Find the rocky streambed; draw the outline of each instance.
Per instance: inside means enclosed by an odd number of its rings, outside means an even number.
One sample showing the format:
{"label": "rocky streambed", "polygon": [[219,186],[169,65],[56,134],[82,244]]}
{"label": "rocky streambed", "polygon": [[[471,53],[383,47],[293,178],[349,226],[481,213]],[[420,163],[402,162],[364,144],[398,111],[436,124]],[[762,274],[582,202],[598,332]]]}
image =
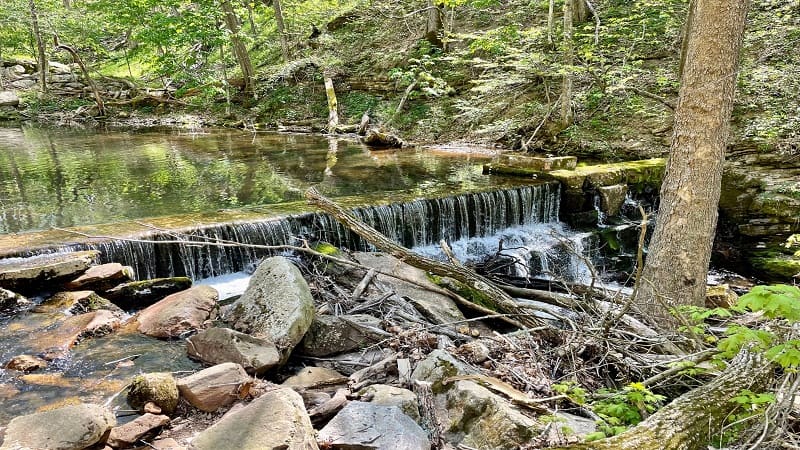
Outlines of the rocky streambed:
{"label": "rocky streambed", "polygon": [[531,448],[573,442],[596,429],[591,414],[560,398],[538,403],[533,397],[554,397],[552,374],[546,367],[558,358],[556,344],[525,333],[510,333],[500,322],[465,317],[450,293],[431,281],[425,273],[383,253],[343,253],[323,245],[320,249],[351,261],[348,265],[309,256],[273,256],[260,263],[241,297],[221,300],[216,289],[181,278],[133,281],[130,268],[115,263],[95,265],[96,252],[84,252],[0,260],[3,349],[0,394],[6,411],[2,421],[2,449],[32,448],[39,449],[280,449],[379,449],[480,448],[492,449]]}

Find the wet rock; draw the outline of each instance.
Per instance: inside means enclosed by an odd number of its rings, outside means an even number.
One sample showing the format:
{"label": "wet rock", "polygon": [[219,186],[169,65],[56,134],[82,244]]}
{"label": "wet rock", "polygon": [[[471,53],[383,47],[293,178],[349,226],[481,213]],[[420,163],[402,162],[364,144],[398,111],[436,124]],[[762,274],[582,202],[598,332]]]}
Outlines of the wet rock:
{"label": "wet rock", "polygon": [[12,358],[6,363],[5,368],[9,370],[13,370],[23,372],[32,372],[46,367],[47,363],[45,360],[31,355],[19,355]]}
{"label": "wet rock", "polygon": [[34,312],[41,313],[49,313],[65,311],[71,314],[82,314],[88,312],[99,310],[105,310],[110,311],[121,317],[124,313],[120,308],[101,296],[97,295],[94,291],[85,290],[81,291],[60,292],[52,296],[42,303],[34,308]]}
{"label": "wet rock", "polygon": [[91,267],[80,276],[66,284],[65,288],[69,290],[75,290],[79,289],[99,291],[105,291],[121,283],[127,282],[132,280],[134,275],[133,269],[129,266],[124,266],[118,263],[109,263]]}
{"label": "wet rock", "polygon": [[350,379],[334,370],[320,367],[306,367],[293,376],[284,381],[283,385],[298,390],[317,389],[334,392],[339,387],[347,384]]}
{"label": "wet rock", "polygon": [[[451,323],[465,318],[451,298],[443,294],[439,294],[398,279],[377,274],[376,279],[393,289],[397,294],[406,299],[429,320],[437,324]],[[388,254],[359,252],[352,255],[360,264],[383,271],[403,276],[431,289],[435,290],[441,289],[428,279],[426,272],[407,264]]]}
{"label": "wet rock", "polygon": [[373,148],[403,148],[404,142],[399,137],[383,130],[375,129],[370,129],[362,139],[361,137],[362,142],[366,145]]}
{"label": "wet rock", "polygon": [[241,409],[227,415],[221,420],[201,433],[192,441],[191,448],[197,450],[315,450],[319,448],[315,441],[313,428],[300,395],[287,387],[268,392]]}
{"label": "wet rock", "polygon": [[280,355],[274,344],[269,340],[256,338],[231,329],[214,327],[203,331],[193,336],[187,340],[187,352],[190,357],[200,360],[208,364],[218,364],[226,362],[231,362],[239,364],[249,373],[261,374],[277,366],[280,361]]}
{"label": "wet rock", "polygon": [[707,288],[705,300],[705,306],[709,308],[715,308],[719,307],[724,308],[729,308],[735,305],[738,301],[738,294],[732,290],[728,284],[722,284],[715,286],[708,286]]}
{"label": "wet rock", "polygon": [[80,450],[96,444],[102,442],[116,422],[114,414],[106,408],[92,404],[81,404],[15,418],[9,423],[5,433],[5,439],[0,449],[4,450],[19,449],[56,450]]}
{"label": "wet rock", "polygon": [[186,277],[173,277],[171,278],[162,278],[139,281],[133,281],[121,284],[104,292],[104,296],[122,308],[127,309],[147,307],[169,295],[188,289],[192,286],[192,281]]}
{"label": "wet rock", "polygon": [[38,335],[34,343],[38,350],[48,353],[54,357],[58,357],[70,349],[82,339],[107,335],[117,329],[120,325],[120,319],[110,311],[104,310],[99,310],[75,316],[64,317],[53,328]]}
{"label": "wet rock", "polygon": [[429,450],[431,445],[426,433],[420,426],[394,406],[386,406],[362,402],[349,402],[319,433],[319,441],[324,442],[333,449],[386,450]]}
{"label": "wet rock", "polygon": [[333,316],[327,315],[315,317],[300,346],[303,354],[320,357],[332,355],[362,348],[385,339],[388,334],[382,331],[380,319],[364,314]]}
{"label": "wet rock", "polygon": [[619,215],[621,208],[625,201],[628,190],[628,184],[617,184],[619,185],[603,186],[597,188],[600,199],[600,208],[602,212],[609,216],[615,216]]}
{"label": "wet rock", "polygon": [[139,331],[150,336],[160,338],[171,338],[178,337],[185,333],[202,329],[207,325],[207,321],[214,319],[217,313],[217,304],[218,294],[216,290],[209,286],[200,285],[171,295],[140,312],[137,318]]}
{"label": "wet rock", "polygon": [[281,353],[282,363],[287,360],[292,350],[301,340],[313,321],[315,312],[313,300],[309,287],[299,270],[285,257],[271,257],[261,263],[252,277],[248,287],[240,299],[234,303],[229,321],[235,329],[259,338],[267,338],[273,341]]}
{"label": "wet rock", "polygon": [[194,374],[177,380],[177,386],[180,393],[190,404],[205,412],[212,412],[223,406],[227,406],[247,394],[252,381],[241,365],[234,363],[224,363],[203,370]]}
{"label": "wet rock", "polygon": [[378,405],[397,407],[406,415],[416,422],[420,422],[419,403],[417,396],[410,390],[382,384],[375,384],[363,389],[359,393],[361,396],[362,401],[366,401]]}
{"label": "wet rock", "polygon": [[20,101],[19,97],[12,91],[0,91],[0,106],[9,106],[16,107],[19,105]]}
{"label": "wet rock", "polygon": [[149,440],[157,434],[160,429],[170,423],[170,418],[165,415],[144,414],[130,422],[120,426],[112,428],[106,444],[113,448],[118,448],[122,449],[131,447],[141,440]]}
{"label": "wet rock", "polygon": [[0,311],[9,311],[14,310],[30,305],[31,303],[28,299],[23,296],[11,291],[1,288],[0,289]]}
{"label": "wet rock", "polygon": [[167,415],[172,414],[177,406],[179,398],[179,393],[175,379],[170,373],[148,373],[148,374],[136,375],[131,382],[127,397],[127,401],[131,407],[138,410],[142,410],[147,403],[151,402],[157,405]]}
{"label": "wet rock", "polygon": [[46,254],[23,258],[12,258],[0,259],[0,287],[21,292],[37,292],[48,286],[74,277],[88,269],[94,262],[99,252],[95,251],[81,251],[81,252]]}

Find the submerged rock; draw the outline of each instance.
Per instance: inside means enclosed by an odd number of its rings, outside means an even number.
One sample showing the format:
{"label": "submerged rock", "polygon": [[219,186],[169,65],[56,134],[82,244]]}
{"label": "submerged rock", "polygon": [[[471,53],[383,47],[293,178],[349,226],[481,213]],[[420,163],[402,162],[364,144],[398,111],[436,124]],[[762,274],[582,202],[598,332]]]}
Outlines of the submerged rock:
{"label": "submerged rock", "polygon": [[121,323],[120,318],[110,311],[104,310],[96,310],[88,313],[61,318],[54,327],[38,335],[34,343],[39,350],[50,354],[52,358],[60,357],[82,339],[107,335],[118,328]]}
{"label": "submerged rock", "polygon": [[388,335],[380,327],[381,321],[375,317],[363,314],[334,316],[326,315],[316,317],[312,323],[301,344],[300,348],[305,355],[322,357],[341,353],[362,348],[380,341]]}
{"label": "submerged rock", "polygon": [[71,281],[65,285],[66,289],[72,290],[81,289],[87,289],[97,291],[104,291],[112,288],[120,283],[131,281],[134,275],[133,269],[129,266],[124,266],[118,263],[109,263],[91,267],[85,272],[77,278]]}
{"label": "submerged rock", "polygon": [[101,296],[90,290],[85,290],[81,291],[60,292],[52,296],[42,303],[34,308],[34,312],[41,313],[49,313],[63,311],[73,314],[79,314],[99,310],[108,310],[120,316],[125,313],[120,308]]}
{"label": "submerged rock", "polygon": [[25,293],[30,292],[38,292],[47,287],[71,278],[87,270],[94,262],[99,253],[99,251],[86,251],[67,253],[44,254],[25,258],[12,258],[0,259],[0,287]]}
{"label": "submerged rock", "polygon": [[300,395],[291,389],[284,388],[269,391],[246,406],[225,416],[219,421],[198,435],[191,443],[192,450],[319,450],[314,435],[314,430]]}
{"label": "submerged rock", "polygon": [[246,395],[252,382],[252,380],[241,366],[235,363],[224,363],[206,369],[186,377],[177,380],[177,386],[180,393],[190,404],[205,412],[212,412],[221,407],[226,406]]}
{"label": "submerged rock", "polygon": [[288,259],[279,256],[269,258],[263,261],[254,273],[244,294],[234,303],[228,320],[235,329],[259,338],[267,338],[274,342],[281,353],[282,363],[287,360],[292,350],[301,340],[313,321],[315,312],[314,303],[308,284],[298,269]]}
{"label": "submerged rock", "polygon": [[217,306],[218,294],[216,290],[210,286],[200,285],[171,295],[140,312],[137,318],[139,331],[149,336],[160,338],[175,338],[187,333],[205,328],[208,321],[214,319],[217,314]]}
{"label": "submerged rock", "polygon": [[346,450],[350,449],[369,450],[429,450],[431,445],[426,432],[415,422],[395,406],[385,406],[371,403],[359,402],[349,402],[319,433],[319,441],[325,443],[329,448]]}
{"label": "submerged rock", "polygon": [[203,331],[187,339],[187,352],[189,356],[209,364],[216,364],[231,362],[239,364],[249,373],[261,374],[277,366],[280,361],[280,355],[274,344],[267,339],[260,339],[231,329],[214,327]]}
{"label": "submerged rock", "polygon": [[169,295],[189,289],[192,285],[192,281],[186,277],[173,277],[171,278],[162,278],[139,281],[133,281],[121,284],[105,292],[104,296],[109,299],[122,308],[126,309],[141,308],[147,307]]}
{"label": "submerged rock", "polygon": [[12,420],[5,431],[5,438],[1,450],[22,449],[53,450],[81,450],[101,442],[116,423],[116,419],[113,413],[106,408],[92,404],[81,404],[29,415],[18,417]]}
{"label": "submerged rock", "polygon": [[127,400],[130,406],[141,411],[147,403],[152,402],[162,409],[165,414],[172,414],[177,406],[179,398],[179,393],[175,379],[170,373],[149,373],[147,374],[137,375],[131,382],[127,397]]}

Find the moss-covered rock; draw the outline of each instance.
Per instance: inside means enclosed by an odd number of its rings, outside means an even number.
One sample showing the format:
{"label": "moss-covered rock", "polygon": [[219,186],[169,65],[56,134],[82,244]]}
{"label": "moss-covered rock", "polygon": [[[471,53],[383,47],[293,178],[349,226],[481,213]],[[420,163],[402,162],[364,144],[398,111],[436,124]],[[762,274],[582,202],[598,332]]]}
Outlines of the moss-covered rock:
{"label": "moss-covered rock", "polygon": [[149,373],[136,376],[131,382],[127,398],[128,402],[132,408],[142,411],[146,403],[152,402],[159,406],[165,414],[172,414],[175,410],[178,404],[179,394],[176,381],[170,373]]}

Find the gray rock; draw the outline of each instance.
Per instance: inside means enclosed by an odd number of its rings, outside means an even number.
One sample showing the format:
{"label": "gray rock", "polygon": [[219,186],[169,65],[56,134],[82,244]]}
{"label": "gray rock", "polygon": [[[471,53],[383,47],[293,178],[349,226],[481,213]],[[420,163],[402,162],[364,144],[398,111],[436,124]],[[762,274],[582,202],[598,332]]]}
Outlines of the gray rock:
{"label": "gray rock", "polygon": [[[451,298],[443,294],[439,294],[404,281],[382,275],[377,275],[376,279],[393,289],[397,294],[411,302],[418,311],[428,319],[437,324],[451,323],[465,318]],[[386,253],[372,253],[360,252],[352,255],[362,265],[403,276],[431,289],[440,289],[429,279],[424,271],[409,265]]]}
{"label": "gray rock", "polygon": [[4,450],[19,449],[58,450],[80,450],[99,443],[117,422],[113,413],[106,408],[92,404],[81,404],[14,418],[9,424],[5,432],[5,439],[0,449]]}
{"label": "gray rock", "polygon": [[58,74],[67,74],[71,72],[71,69],[69,65],[64,64],[54,61],[48,62],[48,67],[49,71]]}
{"label": "gray rock", "polygon": [[601,211],[609,216],[617,216],[626,198],[628,190],[628,184],[619,184],[617,185],[599,187],[598,191],[600,198],[600,205]]}
{"label": "gray rock", "polygon": [[563,421],[563,426],[567,428],[568,435],[583,436],[593,433],[597,431],[597,424],[594,420],[562,412],[556,412],[555,416]]}
{"label": "gray rock", "polygon": [[219,421],[198,435],[191,443],[192,450],[319,450],[314,438],[314,431],[300,395],[291,389],[284,388],[270,391],[253,401],[248,405],[234,412],[228,414]]}
{"label": "gray rock", "polygon": [[10,86],[17,89],[26,90],[36,86],[37,83],[34,79],[20,79],[10,82]]}
{"label": "gray rock", "polygon": [[336,371],[331,369],[320,367],[307,367],[300,370],[298,373],[284,381],[283,385],[289,387],[299,390],[318,389],[329,391],[335,391],[337,388],[347,384],[349,379]]}
{"label": "gray rock", "polygon": [[0,287],[23,292],[36,292],[49,285],[74,277],[88,269],[94,262],[99,252],[95,251],[81,251],[81,252],[46,254],[23,258],[12,258],[0,259]]}
{"label": "gray rock", "polygon": [[0,106],[10,106],[14,107],[18,106],[20,101],[18,96],[12,91],[0,91]]}
{"label": "gray rock", "polygon": [[218,294],[216,290],[210,286],[200,285],[171,295],[140,312],[137,318],[139,331],[150,336],[160,338],[173,338],[189,332],[205,328],[210,320],[214,319],[217,314],[217,304]]}
{"label": "gray rock", "polygon": [[259,339],[231,329],[214,327],[203,331],[187,339],[187,352],[189,356],[209,364],[218,364],[226,362],[231,362],[239,364],[249,373],[262,374],[278,365],[280,361],[280,355],[274,343],[266,339]]}
{"label": "gray rock", "polygon": [[137,309],[147,307],[169,295],[188,289],[192,286],[192,281],[186,277],[174,277],[170,278],[162,278],[130,282],[121,284],[104,292],[104,296],[119,306],[126,309],[136,308]]}
{"label": "gray rock", "polygon": [[31,304],[29,300],[23,296],[11,291],[1,288],[0,289],[0,310],[12,310],[27,306]]}
{"label": "gray rock", "polygon": [[66,289],[71,290],[82,289],[98,291],[104,291],[110,289],[118,284],[131,281],[134,275],[133,269],[129,266],[124,266],[118,263],[109,263],[91,267],[81,275],[65,285]]}
{"label": "gray rock", "polygon": [[328,315],[318,316],[314,319],[299,348],[307,355],[320,357],[342,353],[352,350],[360,349],[371,344],[379,342],[389,335],[380,328],[381,324],[380,319],[364,314],[333,316]]}
{"label": "gray rock", "polygon": [[319,441],[324,442],[334,449],[385,450],[429,450],[431,445],[426,432],[416,423],[394,406],[386,406],[362,402],[349,402],[319,433]]}
{"label": "gray rock", "polygon": [[221,407],[229,405],[239,399],[241,394],[247,392],[252,381],[240,364],[228,362],[211,367],[186,377],[177,380],[177,386],[180,393],[190,404],[205,412],[212,412]]}
{"label": "gray rock", "polygon": [[127,397],[128,404],[133,408],[142,411],[147,403],[151,402],[160,407],[165,414],[171,414],[177,406],[179,398],[179,393],[175,379],[170,373],[148,373],[135,376],[131,382]]}
{"label": "gray rock", "polygon": [[363,400],[374,404],[386,406],[396,406],[405,414],[418,423],[420,422],[419,401],[415,393],[410,390],[387,385],[376,384],[368,387],[359,392]]}
{"label": "gray rock", "polygon": [[112,429],[107,441],[107,445],[114,448],[128,448],[133,446],[138,442],[143,439],[149,440],[157,434],[161,428],[170,423],[170,417],[163,415],[145,414],[121,426],[112,428]]}
{"label": "gray rock", "polygon": [[479,374],[479,371],[451,355],[451,354],[443,350],[435,350],[429,354],[427,358],[418,363],[411,375],[412,380],[426,382],[431,384],[434,393],[440,392],[444,390],[443,382],[446,378],[459,375]]}
{"label": "gray rock", "polygon": [[282,363],[287,360],[292,350],[302,339],[314,319],[315,310],[312,296],[308,285],[297,268],[285,257],[271,257],[262,262],[254,273],[244,294],[233,305],[229,320],[233,328],[260,338],[267,338],[273,341],[281,353]]}

